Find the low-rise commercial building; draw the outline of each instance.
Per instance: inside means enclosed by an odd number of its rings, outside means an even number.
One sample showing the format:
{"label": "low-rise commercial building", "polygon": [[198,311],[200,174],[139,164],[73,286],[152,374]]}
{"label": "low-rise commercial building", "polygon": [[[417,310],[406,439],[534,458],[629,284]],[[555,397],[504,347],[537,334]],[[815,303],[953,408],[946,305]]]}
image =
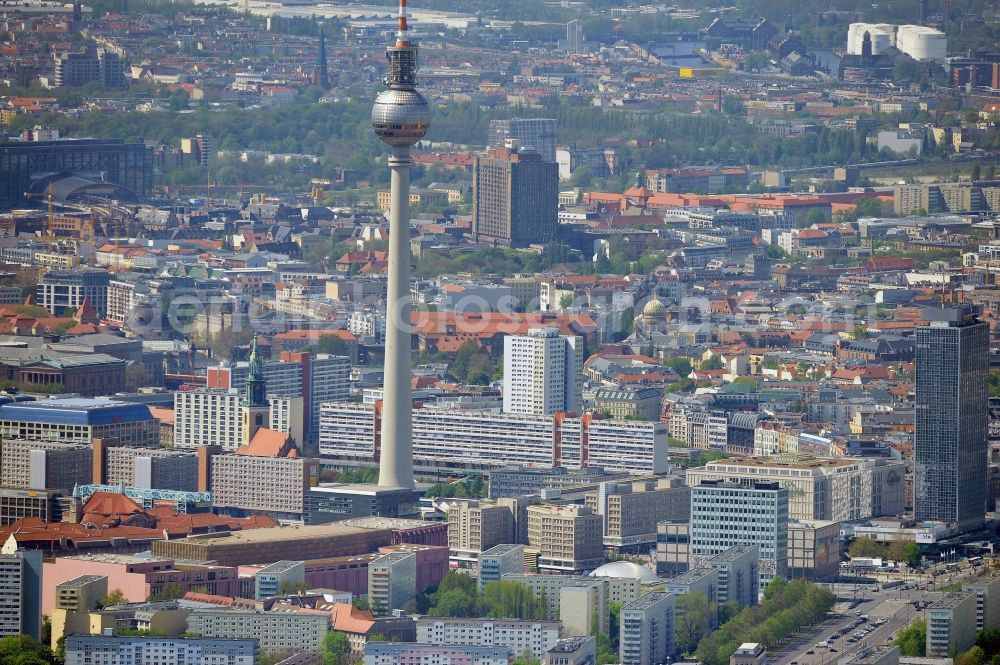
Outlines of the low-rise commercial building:
{"label": "low-rise commercial building", "polygon": [[821,582],[835,579],[839,574],[841,534],[839,522],[832,522],[797,520],[790,520],[788,524],[788,573],[789,577]]}
{"label": "low-rise commercial building", "polygon": [[766,665],[766,647],[758,643],[744,643],[734,652],[730,659],[730,665]]}

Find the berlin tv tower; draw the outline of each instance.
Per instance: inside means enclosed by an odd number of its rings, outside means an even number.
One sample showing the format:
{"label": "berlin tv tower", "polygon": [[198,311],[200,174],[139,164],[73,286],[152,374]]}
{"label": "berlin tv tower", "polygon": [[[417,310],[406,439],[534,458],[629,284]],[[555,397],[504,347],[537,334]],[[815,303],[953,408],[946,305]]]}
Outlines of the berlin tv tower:
{"label": "berlin tv tower", "polygon": [[410,376],[411,335],[409,329],[410,296],[409,289],[410,260],[409,231],[410,148],[425,136],[429,128],[431,116],[428,103],[416,89],[417,47],[409,40],[406,11],[406,0],[399,0],[398,28],[394,45],[387,47],[388,72],[384,80],[387,89],[379,94],[372,108],[372,125],[375,132],[392,150],[388,163],[391,170],[391,188],[384,379],[379,486],[413,489],[412,426],[412,402]]}

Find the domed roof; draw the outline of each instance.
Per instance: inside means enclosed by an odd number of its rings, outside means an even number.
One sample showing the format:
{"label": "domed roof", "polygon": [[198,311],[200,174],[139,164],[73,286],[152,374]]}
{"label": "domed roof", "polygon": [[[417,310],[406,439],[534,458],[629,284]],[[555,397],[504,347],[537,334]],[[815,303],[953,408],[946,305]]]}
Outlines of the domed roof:
{"label": "domed roof", "polygon": [[631,561],[614,561],[601,566],[590,573],[591,577],[626,578],[637,579],[644,584],[653,584],[660,581],[656,574],[647,568]]}
{"label": "domed roof", "polygon": [[665,308],[662,302],[656,299],[652,299],[646,303],[642,311],[642,315],[648,317],[655,316],[659,316],[663,314]]}

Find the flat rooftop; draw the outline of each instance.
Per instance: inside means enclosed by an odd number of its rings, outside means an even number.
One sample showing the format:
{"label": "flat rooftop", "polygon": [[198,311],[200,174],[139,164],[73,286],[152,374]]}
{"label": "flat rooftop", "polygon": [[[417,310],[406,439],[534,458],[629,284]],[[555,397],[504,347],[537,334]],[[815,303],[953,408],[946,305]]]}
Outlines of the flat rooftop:
{"label": "flat rooftop", "polygon": [[525,546],[518,544],[514,544],[506,543],[497,545],[482,552],[480,556],[495,556],[500,555],[523,548]]}
{"label": "flat rooftop", "polygon": [[319,538],[364,533],[377,528],[388,529],[388,526],[379,527],[371,526],[347,526],[345,522],[336,522],[332,524],[300,526],[292,526],[252,529],[224,533],[188,536],[185,541],[209,544],[223,543],[230,544],[242,543],[249,544],[271,543],[275,541],[312,538]]}
{"label": "flat rooftop", "polygon": [[665,598],[674,594],[663,592],[651,592],[640,597],[626,604],[622,609],[625,610],[644,610],[654,606]]}
{"label": "flat rooftop", "polygon": [[345,520],[338,522],[341,525],[363,529],[388,529],[401,530],[416,529],[437,524],[437,523],[420,520],[400,518],[393,518],[373,516],[369,517],[362,517]]}
{"label": "flat rooftop", "polygon": [[975,593],[963,591],[953,591],[933,602],[928,608],[929,610],[940,609],[953,609]]}
{"label": "flat rooftop", "polygon": [[729,563],[734,561],[745,555],[752,550],[755,546],[735,546],[713,557],[708,561],[711,563]]}
{"label": "flat rooftop", "polygon": [[715,571],[709,567],[704,569],[692,569],[679,576],[665,581],[666,586],[679,585],[687,585],[698,581],[710,575],[715,575]]}
{"label": "flat rooftop", "polygon": [[105,578],[105,576],[97,575],[85,575],[66,581],[57,585],[57,588],[61,590],[78,589],[86,585]]}
{"label": "flat rooftop", "polygon": [[772,457],[750,457],[722,460],[708,463],[705,468],[709,469],[727,466],[739,466],[757,468],[791,468],[809,470],[832,468],[855,465],[859,464],[859,459],[844,459],[816,458],[791,462]]}

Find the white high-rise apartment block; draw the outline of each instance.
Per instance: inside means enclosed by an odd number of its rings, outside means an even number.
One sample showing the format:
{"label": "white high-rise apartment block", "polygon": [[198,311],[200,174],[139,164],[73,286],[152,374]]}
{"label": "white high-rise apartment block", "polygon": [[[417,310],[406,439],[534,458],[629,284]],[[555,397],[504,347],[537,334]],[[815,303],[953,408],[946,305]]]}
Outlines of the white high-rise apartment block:
{"label": "white high-rise apartment block", "polygon": [[582,385],[580,379],[583,361],[583,338],[576,336],[561,336],[557,328],[530,328],[527,335],[513,335],[505,337],[503,409],[505,413],[512,413],[536,415],[549,415],[560,412],[575,412],[579,410]]}
{"label": "white high-rise apartment block", "polygon": [[174,445],[179,448],[195,448],[213,445],[217,445],[228,451],[233,451],[243,443],[242,406],[242,396],[234,390],[216,389],[197,389],[192,391],[178,391],[174,394],[175,416]]}

